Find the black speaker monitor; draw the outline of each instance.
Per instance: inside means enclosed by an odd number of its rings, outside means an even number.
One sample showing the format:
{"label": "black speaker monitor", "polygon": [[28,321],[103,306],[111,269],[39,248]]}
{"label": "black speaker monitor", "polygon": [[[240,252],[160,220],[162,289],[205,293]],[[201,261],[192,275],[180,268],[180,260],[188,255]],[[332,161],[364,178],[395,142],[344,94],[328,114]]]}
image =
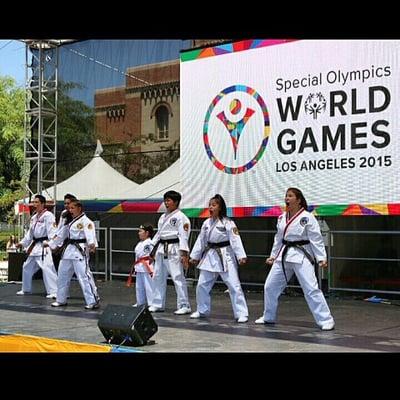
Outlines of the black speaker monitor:
{"label": "black speaker monitor", "polygon": [[116,305],[108,304],[98,321],[98,326],[108,343],[129,346],[141,346],[147,344],[147,341],[157,332],[158,327],[147,307],[144,305],[136,307],[120,305]]}
{"label": "black speaker monitor", "polygon": [[8,281],[22,281],[22,267],[24,263],[27,258],[27,254],[25,253],[20,252],[16,252],[14,253],[9,253],[8,256]]}
{"label": "black speaker monitor", "polygon": [[[15,281],[22,282],[22,277],[23,265],[28,257],[27,253],[18,252],[14,253],[8,253],[8,282]],[[43,278],[42,269],[40,268],[34,273],[33,278],[34,280]]]}

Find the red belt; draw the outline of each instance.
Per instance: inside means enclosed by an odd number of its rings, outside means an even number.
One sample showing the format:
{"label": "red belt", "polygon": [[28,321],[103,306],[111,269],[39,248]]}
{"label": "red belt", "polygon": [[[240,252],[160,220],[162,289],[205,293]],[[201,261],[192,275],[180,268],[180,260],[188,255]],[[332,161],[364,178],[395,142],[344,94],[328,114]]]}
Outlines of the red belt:
{"label": "red belt", "polygon": [[135,261],[135,262],[132,267],[126,284],[127,287],[131,287],[133,282],[133,277],[134,267],[138,264],[142,263],[145,267],[147,271],[150,275],[152,278],[154,272],[152,267],[149,262],[150,261],[150,257],[148,256],[144,256]]}

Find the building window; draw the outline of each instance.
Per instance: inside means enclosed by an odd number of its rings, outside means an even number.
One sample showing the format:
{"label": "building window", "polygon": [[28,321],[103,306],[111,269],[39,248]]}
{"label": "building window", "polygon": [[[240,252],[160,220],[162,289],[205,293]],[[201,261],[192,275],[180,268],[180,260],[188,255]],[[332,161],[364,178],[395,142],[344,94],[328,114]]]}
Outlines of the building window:
{"label": "building window", "polygon": [[123,107],[118,107],[114,106],[107,109],[106,114],[109,119],[114,121],[115,123],[118,119],[118,122],[121,118],[124,119],[125,115],[125,108]]}
{"label": "building window", "polygon": [[168,108],[164,105],[161,105],[156,109],[155,114],[156,132],[158,141],[159,140],[168,140],[169,117],[169,112]]}

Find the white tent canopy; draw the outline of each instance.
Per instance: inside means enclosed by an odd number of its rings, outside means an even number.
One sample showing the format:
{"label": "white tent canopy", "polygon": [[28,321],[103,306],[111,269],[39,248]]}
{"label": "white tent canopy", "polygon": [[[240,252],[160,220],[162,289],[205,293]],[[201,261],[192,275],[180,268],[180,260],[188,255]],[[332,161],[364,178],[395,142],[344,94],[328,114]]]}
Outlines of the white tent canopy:
{"label": "white tent canopy", "polygon": [[[162,199],[165,192],[170,190],[181,191],[180,160],[175,161],[171,166],[158,175],[146,182],[140,185],[128,179],[113,168],[105,161],[101,158],[102,148],[99,142],[95,154],[91,161],[81,170],[69,178],[62,182],[57,184],[56,193],[56,201],[62,201],[66,193],[71,193],[81,200],[123,200],[158,200]],[[42,193],[49,200],[53,193],[53,186]],[[30,201],[27,198],[18,202],[19,205],[27,204]],[[163,211],[164,203],[161,201],[159,212]]]}
{"label": "white tent canopy", "polygon": [[[128,190],[134,192],[140,185],[128,179],[112,167],[98,155],[95,155],[93,159],[81,170],[69,178],[62,182],[57,184],[57,201],[62,200],[66,193],[71,193],[81,200],[90,200],[99,199],[103,200],[114,199],[120,199],[125,198],[124,193]],[[53,191],[53,187],[46,190],[51,194]],[[48,194],[44,193],[45,198],[49,198]]]}
{"label": "white tent canopy", "polygon": [[147,181],[137,187],[130,187],[125,189],[121,194],[120,198],[131,199],[160,199],[166,191],[173,190],[180,192],[181,188],[180,163],[180,158],[168,168],[158,175]]}

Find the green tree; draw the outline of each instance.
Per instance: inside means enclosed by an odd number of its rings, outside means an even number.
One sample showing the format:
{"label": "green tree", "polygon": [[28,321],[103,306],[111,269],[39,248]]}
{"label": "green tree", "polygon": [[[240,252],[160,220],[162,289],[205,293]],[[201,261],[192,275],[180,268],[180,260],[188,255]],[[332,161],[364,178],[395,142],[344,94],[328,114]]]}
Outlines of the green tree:
{"label": "green tree", "polygon": [[7,76],[3,77],[0,76],[0,218],[3,222],[8,216],[10,219],[13,214],[13,205],[15,201],[23,196],[23,192],[21,178],[24,156],[23,148],[24,126],[24,89],[17,87],[16,81],[12,78]]}
{"label": "green tree", "polygon": [[[111,166],[126,177],[139,184],[146,182],[162,172],[174,163],[179,157],[179,140],[168,146],[160,146],[160,149],[156,151],[139,152],[134,148],[141,143],[143,144],[143,139],[134,139],[130,143],[108,144],[103,145],[105,150],[102,156]],[[155,141],[153,139],[148,139],[147,142]]]}
{"label": "green tree", "polygon": [[79,89],[81,85],[71,82],[67,83],[59,82],[58,109],[57,160],[57,181],[60,183],[77,172],[88,163],[93,156],[96,142],[94,134],[94,110],[83,102],[72,98],[68,94],[70,90]]}
{"label": "green tree", "polygon": [[[23,143],[24,133],[24,104],[25,90],[17,87],[15,81],[9,77],[0,77],[0,212],[0,220],[13,217],[13,206],[16,200],[23,198],[26,194],[22,183],[22,172],[24,160],[24,147]],[[82,102],[74,99],[68,95],[70,90],[79,88],[79,84],[59,82],[58,99],[58,127],[57,138],[58,142],[57,181],[61,182],[80,170],[90,159],[93,155],[95,146],[94,131],[94,110]]]}

